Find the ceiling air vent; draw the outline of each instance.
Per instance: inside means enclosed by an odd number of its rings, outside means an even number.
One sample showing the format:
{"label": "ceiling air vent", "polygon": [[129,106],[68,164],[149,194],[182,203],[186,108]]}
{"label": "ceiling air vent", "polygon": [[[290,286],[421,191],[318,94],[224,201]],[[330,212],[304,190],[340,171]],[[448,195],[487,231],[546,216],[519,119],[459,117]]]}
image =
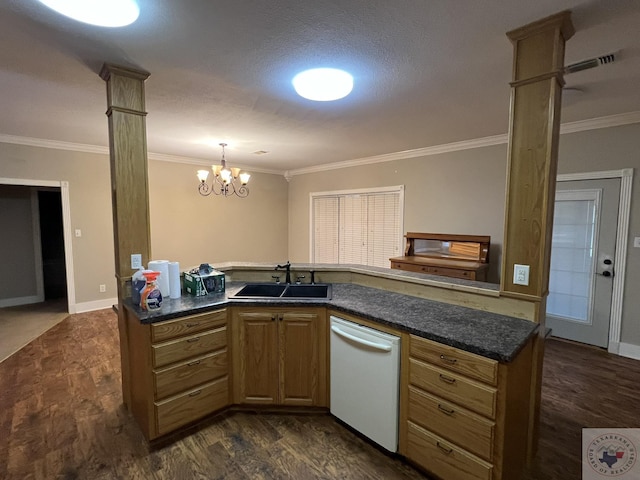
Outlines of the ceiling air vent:
{"label": "ceiling air vent", "polygon": [[574,63],[564,67],[564,74],[569,74],[578,72],[583,70],[590,69],[602,65],[612,63],[615,61],[615,53],[609,53],[611,54],[604,55],[594,58],[589,59]]}

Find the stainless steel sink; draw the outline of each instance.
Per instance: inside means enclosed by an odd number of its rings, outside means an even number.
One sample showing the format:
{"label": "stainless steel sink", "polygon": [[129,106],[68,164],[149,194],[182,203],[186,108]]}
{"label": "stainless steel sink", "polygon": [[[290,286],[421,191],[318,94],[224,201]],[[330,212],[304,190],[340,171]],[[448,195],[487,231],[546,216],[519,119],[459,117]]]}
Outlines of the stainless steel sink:
{"label": "stainless steel sink", "polygon": [[257,283],[255,284],[248,284],[241,288],[236,294],[231,296],[233,298],[250,298],[254,299],[267,298],[300,299],[331,299],[331,284],[285,284],[263,283]]}

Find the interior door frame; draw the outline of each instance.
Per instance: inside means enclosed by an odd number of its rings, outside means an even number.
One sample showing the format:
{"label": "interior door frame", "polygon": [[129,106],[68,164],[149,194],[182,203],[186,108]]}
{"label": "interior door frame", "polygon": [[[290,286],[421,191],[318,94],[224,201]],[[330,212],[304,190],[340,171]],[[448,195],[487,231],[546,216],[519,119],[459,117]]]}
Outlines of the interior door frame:
{"label": "interior door frame", "polygon": [[76,312],[75,284],[74,277],[74,269],[72,247],[72,237],[70,208],[69,185],[69,181],[56,181],[25,179],[4,178],[0,178],[0,184],[36,187],[49,187],[60,188],[61,196],[63,224],[66,274],[67,288],[68,312],[72,314]]}
{"label": "interior door frame", "polygon": [[614,264],[615,268],[615,274],[613,280],[613,286],[609,333],[608,352],[618,355],[620,350],[620,341],[622,317],[623,298],[625,283],[626,264],[631,203],[631,195],[633,179],[633,168],[617,170],[577,173],[557,175],[557,182],[584,180],[595,180],[619,178],[621,180],[615,248]]}

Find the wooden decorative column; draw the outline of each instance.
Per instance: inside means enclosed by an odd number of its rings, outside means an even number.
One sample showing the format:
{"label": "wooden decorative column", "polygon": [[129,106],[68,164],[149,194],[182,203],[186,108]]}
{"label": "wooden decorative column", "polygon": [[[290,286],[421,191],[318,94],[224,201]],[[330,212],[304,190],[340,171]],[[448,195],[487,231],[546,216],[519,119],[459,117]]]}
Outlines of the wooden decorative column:
{"label": "wooden decorative column", "polygon": [[129,359],[124,357],[129,350],[125,317],[122,302],[129,294],[127,284],[133,273],[131,266],[131,254],[142,254],[142,264],[148,264],[151,252],[146,135],[146,121],[144,83],[148,77],[148,73],[112,65],[104,64],[100,74],[101,78],[106,81],[107,94],[110,154],[115,261],[118,297],[118,320],[120,333],[123,395],[124,404],[128,408],[130,404],[129,373]]}
{"label": "wooden decorative column", "polygon": [[[514,46],[513,77],[511,84],[511,96],[507,183],[502,271],[501,295],[519,298],[534,303],[535,321],[542,325],[534,346],[534,357],[532,372],[528,456],[532,458],[536,451],[544,343],[544,328],[548,288],[558,151],[565,43],[574,33],[569,10],[565,11],[506,33]],[[514,264],[529,266],[529,285],[514,284]]]}

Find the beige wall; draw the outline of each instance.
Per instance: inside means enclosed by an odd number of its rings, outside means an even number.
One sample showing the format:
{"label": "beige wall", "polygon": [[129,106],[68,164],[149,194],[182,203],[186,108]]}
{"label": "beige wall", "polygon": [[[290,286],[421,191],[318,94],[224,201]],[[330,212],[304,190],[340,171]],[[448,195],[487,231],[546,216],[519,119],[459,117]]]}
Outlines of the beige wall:
{"label": "beige wall", "polygon": [[[72,243],[76,303],[104,300],[117,296],[114,275],[113,233],[111,215],[110,184],[109,164],[106,155],[84,153],[0,143],[0,177],[20,179],[55,181],[68,181],[72,230],[81,229],[82,237],[73,236]],[[105,293],[99,293],[99,284],[104,284],[108,287]]]}
{"label": "beige wall", "polygon": [[[314,192],[379,186],[406,185],[404,230],[443,233],[488,234],[492,239],[490,281],[498,283],[503,239],[507,145],[492,146],[431,156],[294,176],[290,182],[289,205],[289,240],[291,261],[309,261],[309,193]],[[634,178],[622,326],[622,342],[640,346],[640,297],[636,292],[640,279],[640,249],[633,247],[633,236],[640,236],[640,124],[562,135],[560,140],[559,173],[589,172],[635,168]]]}
{"label": "beige wall", "polygon": [[[495,146],[425,157],[295,176],[288,185],[282,176],[253,173],[251,184],[251,195],[247,199],[210,197],[200,197],[196,191],[195,166],[153,161],[149,164],[152,247],[153,257],[179,261],[184,268],[206,261],[212,262],[237,261],[280,262],[288,258],[293,262],[307,262],[309,253],[309,192],[393,185],[406,185],[404,231],[488,234],[493,238],[491,280],[497,282],[502,241],[506,166],[506,145]],[[82,238],[73,237],[74,274],[76,286],[76,303],[115,298],[114,264],[108,156],[0,143],[0,177],[61,181],[69,181],[70,204],[72,229],[82,229]],[[622,342],[640,346],[640,298],[633,288],[640,283],[640,249],[633,248],[633,237],[640,236],[640,151],[638,144],[640,124],[561,135],[559,173],[570,173],[635,168],[623,313]],[[107,293],[99,293],[98,284],[107,284]]]}
{"label": "beige wall", "polygon": [[[154,258],[162,258],[180,262],[184,268],[201,262],[244,261],[280,261],[287,257],[287,182],[280,175],[254,174],[251,180],[251,194],[247,199],[213,197],[203,198],[197,194],[196,166],[163,162],[151,161],[149,165],[152,251]],[[69,182],[71,230],[81,229],[83,235],[72,239],[76,303],[107,301],[117,296],[115,279],[109,160],[108,155],[76,152],[0,143],[0,177],[5,178]],[[105,293],[98,292],[100,283],[108,286]]]}
{"label": "beige wall", "polygon": [[291,261],[309,262],[309,193],[314,192],[398,185],[405,185],[405,200],[404,231],[461,234],[490,235],[492,244],[489,281],[499,283],[500,257],[503,234],[506,170],[506,145],[500,145],[485,148],[456,152],[433,156],[388,162],[295,176],[291,179],[289,199],[290,217],[289,240]]}
{"label": "beige wall", "polygon": [[235,196],[226,198],[214,195],[203,197],[197,191],[196,166],[192,165],[155,161],[150,161],[149,168],[152,252],[154,258],[180,262],[182,269],[205,262],[213,264],[230,261],[265,262],[281,262],[287,259],[288,243],[287,231],[288,225],[287,207],[288,201],[288,191],[287,182],[283,176],[266,174],[252,173],[249,185],[250,195],[242,199]]}
{"label": "beige wall", "polygon": [[559,155],[560,159],[558,174],[614,170],[633,168],[634,172],[628,241],[624,297],[623,304],[621,342],[640,346],[640,297],[637,292],[640,284],[640,248],[633,248],[633,238],[640,235],[640,123],[618,127],[570,134],[561,136]]}
{"label": "beige wall", "polygon": [[25,298],[37,296],[37,288],[35,268],[33,218],[31,199],[31,192],[30,187],[4,185],[0,185],[0,300]]}

